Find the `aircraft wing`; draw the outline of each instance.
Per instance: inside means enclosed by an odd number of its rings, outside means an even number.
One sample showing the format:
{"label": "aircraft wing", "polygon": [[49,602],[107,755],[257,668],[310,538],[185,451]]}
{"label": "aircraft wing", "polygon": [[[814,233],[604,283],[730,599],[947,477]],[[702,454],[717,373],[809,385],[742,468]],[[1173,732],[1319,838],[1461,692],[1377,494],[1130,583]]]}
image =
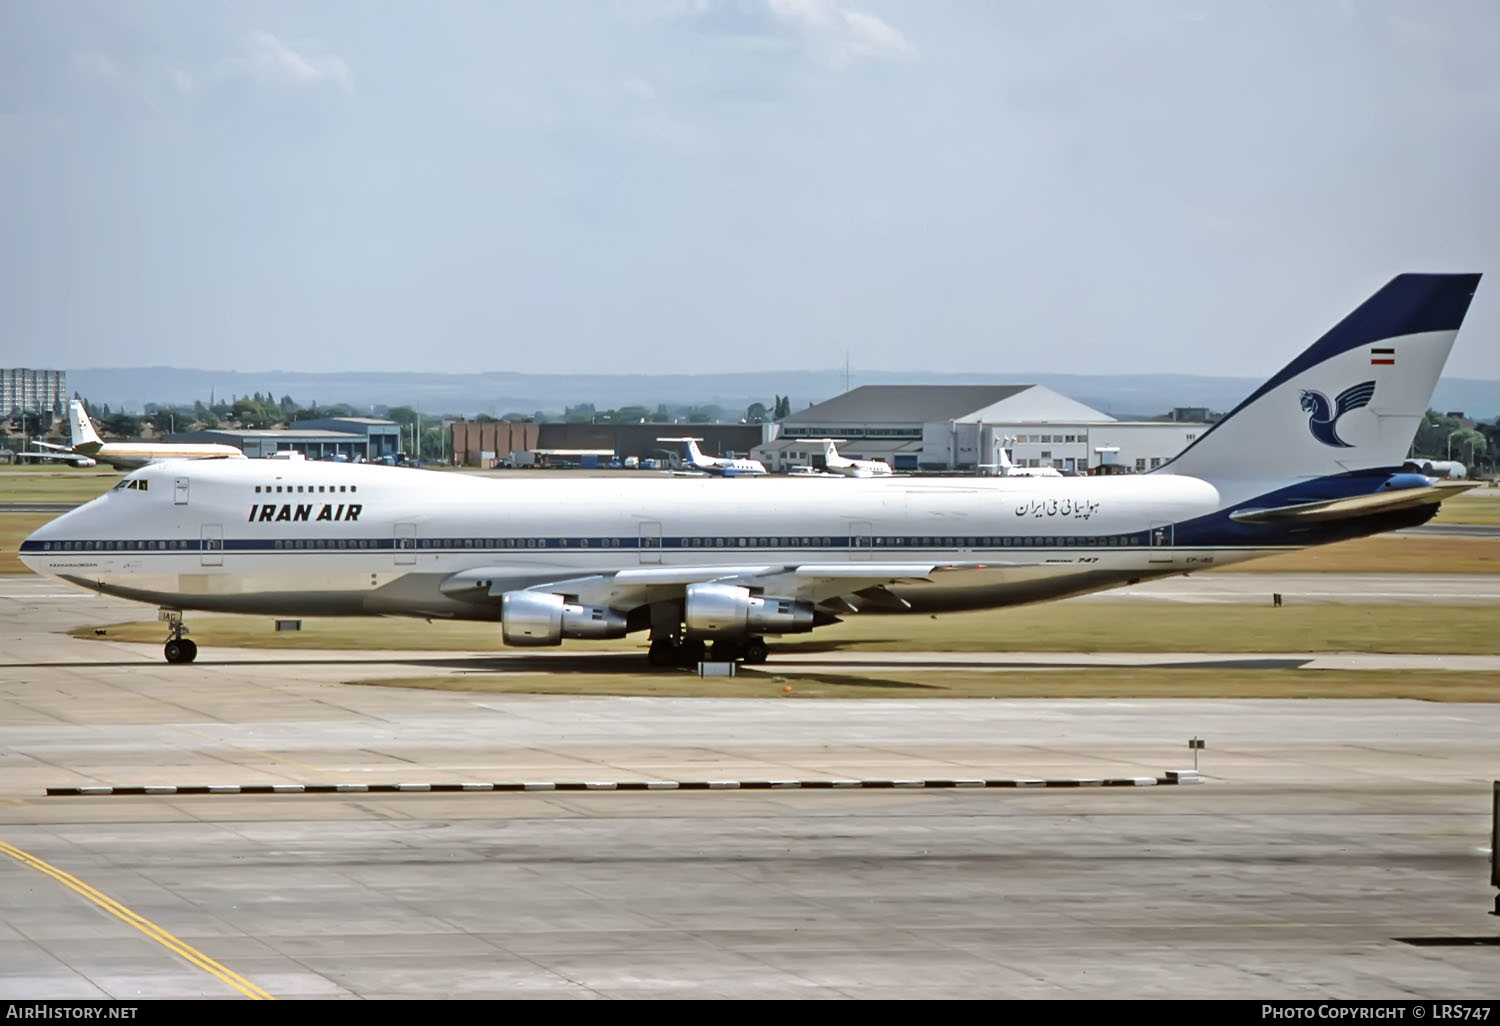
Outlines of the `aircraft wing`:
{"label": "aircraft wing", "polygon": [[90,467],[96,465],[96,460],[75,452],[64,447],[42,443],[33,443],[37,445],[45,445],[43,449],[24,450],[16,455],[29,460],[48,461],[54,461],[68,463],[76,467]]}
{"label": "aircraft wing", "polygon": [[[776,596],[816,604],[863,593],[876,606],[887,585],[930,583],[939,575],[960,571],[1002,571],[1042,565],[1038,562],[977,561],[971,562],[853,562],[841,563],[771,564],[701,567],[640,567],[602,574],[543,581],[519,578],[514,571],[500,567],[465,570],[443,580],[440,590],[456,597],[486,594],[492,598],[512,590],[533,590],[566,595],[581,604],[628,610],[650,602],[679,599],[689,585],[710,582],[745,587]],[[853,608],[847,598],[841,604]]]}
{"label": "aircraft wing", "polygon": [[72,453],[73,451],[70,447],[59,445],[38,440],[34,440],[30,443],[37,449],[61,453]]}

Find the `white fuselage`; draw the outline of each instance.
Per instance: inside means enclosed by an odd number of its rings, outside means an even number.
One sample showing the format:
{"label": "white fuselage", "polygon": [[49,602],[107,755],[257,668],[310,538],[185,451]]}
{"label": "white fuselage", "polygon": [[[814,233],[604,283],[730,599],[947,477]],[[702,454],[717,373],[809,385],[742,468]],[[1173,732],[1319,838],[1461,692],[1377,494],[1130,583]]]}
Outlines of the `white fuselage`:
{"label": "white fuselage", "polygon": [[869,461],[849,459],[840,457],[826,460],[826,467],[831,472],[852,477],[885,477],[893,475],[889,465],[880,461]]}
{"label": "white fuselage", "polygon": [[33,454],[38,458],[72,463],[78,466],[93,466],[101,462],[121,470],[130,470],[170,460],[193,459],[245,459],[244,453],[236,447],[218,443],[181,443],[93,442],[73,447],[56,446],[45,443],[36,443],[47,448],[47,452]]}
{"label": "white fuselage", "polygon": [[210,443],[147,443],[107,442],[90,454],[95,461],[107,463],[119,469],[130,470],[170,460],[193,459],[245,459],[244,452],[228,444]]}
{"label": "white fuselage", "polygon": [[705,456],[700,453],[694,453],[689,460],[694,467],[707,472],[743,476],[753,476],[766,474],[766,468],[759,461],[735,458],[711,457]]}
{"label": "white fuselage", "polygon": [[643,567],[768,568],[809,564],[949,562],[963,567],[938,581],[890,588],[917,609],[985,607],[1078,593],[1249,558],[1270,549],[1191,549],[1172,546],[1170,525],[1217,510],[1218,492],[1202,480],[1164,475],[1059,479],[864,479],[824,489],[773,476],[742,481],[659,477],[484,477],[371,466],[250,460],[163,463],[136,471],[110,492],[42,527],[23,544],[22,560],[34,570],[105,592],[174,608],[305,614],[378,613],[494,619],[496,602],[483,596],[454,598],[439,585],[453,574],[481,567],[518,587]]}

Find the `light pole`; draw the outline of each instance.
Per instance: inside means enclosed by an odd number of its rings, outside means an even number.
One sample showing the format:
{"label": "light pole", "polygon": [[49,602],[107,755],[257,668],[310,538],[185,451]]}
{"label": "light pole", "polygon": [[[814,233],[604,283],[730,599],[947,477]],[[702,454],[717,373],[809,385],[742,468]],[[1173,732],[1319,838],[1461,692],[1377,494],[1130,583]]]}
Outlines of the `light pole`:
{"label": "light pole", "polygon": [[1453,437],[1464,430],[1462,427],[1449,433],[1447,440],[1447,457],[1450,462],[1452,459],[1452,451],[1451,446]]}

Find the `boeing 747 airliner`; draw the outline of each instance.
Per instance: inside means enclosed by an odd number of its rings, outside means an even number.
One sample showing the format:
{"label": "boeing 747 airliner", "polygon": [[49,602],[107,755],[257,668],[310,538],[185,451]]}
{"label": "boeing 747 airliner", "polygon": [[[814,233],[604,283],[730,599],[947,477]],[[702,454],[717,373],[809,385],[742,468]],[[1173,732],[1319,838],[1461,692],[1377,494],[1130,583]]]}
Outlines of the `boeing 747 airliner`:
{"label": "boeing 747 airliner", "polygon": [[112,491],[46,524],[21,544],[27,566],[77,586],[161,607],[172,628],[165,649],[168,661],[191,662],[197,647],[182,635],[180,613],[193,610],[296,616],[365,614],[496,621],[506,644],[535,646],[649,630],[651,663],[767,658],[764,636],[806,632],[846,615],[974,609],[1061,598],[1423,523],[1462,485],[1402,470],[1402,462],[1480,279],[1476,274],[1407,274],[1396,277],[1165,466],[1148,474],[1094,477],[866,478],[823,489],[789,478],[766,478],[749,490],[709,478],[481,478],[396,468],[240,459],[156,464],[129,473]]}

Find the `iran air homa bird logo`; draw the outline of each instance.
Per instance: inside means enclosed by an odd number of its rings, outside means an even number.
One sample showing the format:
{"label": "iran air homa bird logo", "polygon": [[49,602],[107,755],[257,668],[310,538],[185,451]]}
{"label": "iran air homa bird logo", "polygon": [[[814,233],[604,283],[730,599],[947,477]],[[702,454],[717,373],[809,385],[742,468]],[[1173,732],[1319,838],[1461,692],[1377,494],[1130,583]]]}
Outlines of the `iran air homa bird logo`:
{"label": "iran air homa bird logo", "polygon": [[1375,390],[1375,381],[1366,381],[1346,389],[1337,396],[1332,405],[1323,393],[1313,390],[1302,390],[1300,394],[1300,408],[1310,414],[1309,429],[1314,437],[1323,444],[1333,447],[1353,447],[1338,436],[1336,429],[1339,419],[1349,411],[1367,406],[1372,400]]}

